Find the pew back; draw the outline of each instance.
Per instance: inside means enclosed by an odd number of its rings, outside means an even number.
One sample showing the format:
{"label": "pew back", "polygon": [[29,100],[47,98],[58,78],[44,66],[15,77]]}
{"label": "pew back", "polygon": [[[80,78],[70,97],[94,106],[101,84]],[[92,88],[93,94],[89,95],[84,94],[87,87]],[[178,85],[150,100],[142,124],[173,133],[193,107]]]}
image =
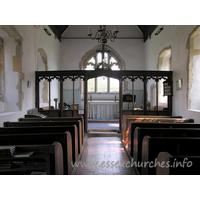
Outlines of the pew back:
{"label": "pew back", "polygon": [[142,143],[142,160],[143,166],[141,172],[142,175],[155,175],[156,173],[156,166],[155,161],[157,157],[160,152],[169,152],[169,154],[176,155],[181,155],[188,156],[186,155],[200,156],[200,138],[195,138],[191,137],[187,138],[178,138],[180,137],[174,138],[169,137],[167,138],[165,137],[161,138],[146,136],[145,136]]}
{"label": "pew back", "polygon": [[[143,138],[147,135],[151,137],[172,137],[170,138],[177,137],[195,137],[200,138],[200,128],[198,129],[190,129],[184,128],[186,129],[180,128],[155,128],[138,128],[138,126],[135,130],[134,137],[134,161],[139,162],[141,162],[142,158],[142,144]],[[137,170],[140,172],[140,169]]]}
{"label": "pew back", "polygon": [[[43,171],[50,175],[63,175],[63,156],[62,145],[57,142],[52,143],[54,144],[44,145],[15,145],[16,150],[16,154],[23,152],[34,152],[34,154],[33,155],[29,157],[25,157],[21,156],[19,158],[6,156],[5,155],[0,157],[0,163],[8,163],[6,164],[11,165],[14,167],[9,168],[7,167],[3,168],[3,165],[0,170],[0,174],[5,174],[3,175],[10,174],[15,175],[22,174],[30,174],[31,172],[36,170]],[[9,146],[0,146],[0,150],[3,147],[8,147],[9,149]],[[44,162],[45,158],[47,158],[47,162],[45,164]],[[42,164],[42,169],[40,166],[40,161]],[[18,165],[19,166],[15,166],[17,161]]]}
{"label": "pew back", "polygon": [[156,116],[150,115],[123,115],[123,117],[122,122],[123,120],[122,127],[122,138],[125,142],[127,128],[129,131],[129,125],[131,121],[135,121],[136,119],[151,118],[156,118],[154,119],[159,118],[176,118],[178,119],[183,117],[179,116],[158,116],[154,115]]}
{"label": "pew back", "polygon": [[6,121],[8,122],[4,122],[4,127],[18,127],[39,126],[58,126],[56,127],[71,125],[76,125],[78,130],[78,151],[80,154],[82,147],[82,136],[81,121],[79,120],[74,120],[72,121],[41,121],[26,121],[12,122]]}
{"label": "pew back", "polygon": [[158,155],[157,160],[158,164],[156,167],[156,175],[200,175],[200,156],[195,156],[173,155],[173,156],[167,152],[160,152]]}
{"label": "pew back", "polygon": [[171,118],[163,117],[161,118],[157,116],[156,118],[150,117],[152,118],[147,117],[143,118],[127,119],[126,119],[124,132],[122,133],[123,135],[122,137],[124,142],[126,145],[127,147],[128,143],[129,127],[130,123],[133,122],[141,122],[145,123],[146,122],[157,123],[155,122],[160,123],[193,123],[194,121],[193,119],[179,118]]}
{"label": "pew back", "polygon": [[1,131],[2,134],[0,134],[0,145],[4,145],[2,146],[9,145],[31,145],[38,144],[36,145],[45,144],[51,144],[56,141],[60,143],[62,145],[63,153],[63,162],[64,174],[71,174],[72,172],[72,166],[71,164],[73,160],[72,157],[72,143],[71,136],[70,132],[66,131],[68,132],[47,133],[32,133],[26,134],[28,133],[6,134],[7,133],[3,134]]}
{"label": "pew back", "polygon": [[34,117],[30,118],[30,117],[28,118],[19,118],[18,121],[67,121],[67,122],[71,121],[80,120],[81,122],[82,138],[82,145],[84,141],[84,118],[82,117],[53,117],[37,118],[32,118]]}
{"label": "pew back", "polygon": [[200,124],[188,123],[148,123],[150,122],[145,123],[137,122],[138,123],[134,122],[130,123],[130,133],[128,139],[128,152],[132,158],[134,154],[134,132],[136,127],[145,128],[176,128],[200,128]]}
{"label": "pew back", "polygon": [[51,133],[64,132],[68,131],[71,133],[72,141],[72,154],[73,162],[76,162],[78,158],[78,133],[76,125],[70,125],[66,126],[62,126],[58,127],[54,126],[48,126],[36,127],[38,126],[30,127],[0,127],[0,134],[17,134],[24,133],[28,134],[33,133],[40,133],[38,132],[47,133]]}

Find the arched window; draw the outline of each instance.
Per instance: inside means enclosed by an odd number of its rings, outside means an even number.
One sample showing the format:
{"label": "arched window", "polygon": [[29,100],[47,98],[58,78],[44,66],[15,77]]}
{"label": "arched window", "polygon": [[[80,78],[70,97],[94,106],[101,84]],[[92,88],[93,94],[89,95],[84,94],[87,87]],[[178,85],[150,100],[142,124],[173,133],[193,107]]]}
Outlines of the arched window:
{"label": "arched window", "polygon": [[190,34],[188,42],[189,52],[189,58],[188,85],[188,109],[200,111],[200,95],[199,91],[200,85],[200,78],[199,80],[200,74],[200,26],[196,27],[194,31]]}
{"label": "arched window", "polygon": [[[164,49],[160,52],[158,60],[158,69],[162,71],[171,71],[171,47],[168,47]],[[158,87],[158,105],[161,106],[166,106],[168,102],[168,100],[167,96],[163,96],[163,80],[164,82],[163,78],[160,82],[159,80]]]}
{"label": "arched window", "polygon": [[[117,79],[100,76],[102,77],[93,78],[88,80],[88,93],[119,93],[119,82]],[[97,66],[100,70],[103,66],[101,65],[102,61],[102,52],[97,52],[91,56],[85,63],[84,70],[95,70],[95,69]],[[118,59],[114,57],[115,56],[107,52],[104,53],[104,58],[103,62],[104,62],[110,66],[111,70],[121,70],[121,68],[118,62]]]}

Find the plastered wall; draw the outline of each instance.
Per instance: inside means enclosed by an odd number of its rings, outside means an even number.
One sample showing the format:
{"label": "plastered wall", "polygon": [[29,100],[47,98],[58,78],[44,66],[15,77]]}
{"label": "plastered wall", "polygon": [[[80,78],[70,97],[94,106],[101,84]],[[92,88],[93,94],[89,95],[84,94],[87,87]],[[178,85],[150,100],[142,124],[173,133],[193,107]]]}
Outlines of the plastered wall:
{"label": "plastered wall", "polygon": [[[165,48],[171,46],[171,69],[173,72],[173,115],[180,115],[184,117],[191,118],[195,119],[195,123],[200,123],[200,112],[188,110],[188,98],[187,100],[188,94],[188,53],[189,53],[187,44],[190,33],[197,27],[195,25],[183,26],[185,25],[180,25],[173,26],[167,25],[163,27],[163,31],[158,35],[156,37],[155,32],[162,26],[158,26],[158,27],[151,36],[151,39],[146,41],[145,46],[145,69],[150,70],[156,70],[158,65],[158,57],[160,52]],[[183,83],[181,91],[176,89],[176,79],[182,79]]]}
{"label": "plastered wall", "polygon": [[[59,69],[60,63],[60,43],[56,38],[49,28],[50,33],[51,32],[51,36],[48,36],[45,32],[43,28],[47,26],[37,26],[37,28],[32,25],[28,26],[28,25],[18,25],[6,27],[0,27],[0,36],[4,41],[4,53],[5,89],[4,108],[2,112],[0,112],[0,126],[2,126],[4,121],[16,121],[19,117],[23,117],[27,112],[27,110],[35,107],[35,73],[38,69],[38,49],[43,48],[47,54],[48,60],[48,65],[49,69],[54,70]],[[14,35],[6,30],[13,29],[17,30],[13,32],[16,34]],[[55,87],[54,92],[58,94],[58,87]],[[30,83],[29,88],[27,85],[28,80]]]}

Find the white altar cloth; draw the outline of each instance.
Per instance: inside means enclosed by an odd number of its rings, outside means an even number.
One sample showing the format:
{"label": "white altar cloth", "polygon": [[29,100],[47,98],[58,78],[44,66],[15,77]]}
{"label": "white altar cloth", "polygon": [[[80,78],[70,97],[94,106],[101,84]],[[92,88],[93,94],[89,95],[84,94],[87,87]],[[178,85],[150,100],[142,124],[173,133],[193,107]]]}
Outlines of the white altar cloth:
{"label": "white altar cloth", "polygon": [[119,102],[117,101],[88,101],[89,116],[87,117],[92,118],[99,118],[103,119],[110,118],[119,118]]}

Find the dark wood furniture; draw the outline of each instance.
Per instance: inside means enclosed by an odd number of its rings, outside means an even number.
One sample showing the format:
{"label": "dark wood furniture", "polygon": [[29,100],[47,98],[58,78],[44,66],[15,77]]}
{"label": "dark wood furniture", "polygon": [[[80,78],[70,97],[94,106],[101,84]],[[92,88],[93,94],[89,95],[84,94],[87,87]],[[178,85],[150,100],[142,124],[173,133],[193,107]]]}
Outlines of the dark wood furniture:
{"label": "dark wood furniture", "polygon": [[134,137],[135,129],[136,127],[143,128],[151,128],[155,129],[160,128],[200,128],[200,124],[190,123],[149,123],[151,122],[144,123],[138,122],[140,123],[132,122],[134,123],[130,123],[130,129],[129,127],[130,133],[128,139],[128,152],[132,158],[134,154]]}
{"label": "dark wood furniture", "polygon": [[145,164],[142,168],[141,173],[143,175],[156,175],[156,171],[155,160],[160,152],[169,152],[169,154],[174,155],[182,155],[186,156],[189,155],[196,156],[200,156],[200,138],[196,137],[186,137],[182,138],[178,137],[171,138],[173,137],[155,137],[145,136],[142,143],[142,163],[146,163],[146,167]]}
{"label": "dark wood furniture", "polygon": [[53,126],[47,126],[37,127],[39,126],[29,127],[25,126],[19,127],[12,127],[0,128],[0,135],[1,133],[10,134],[27,133],[35,133],[39,132],[46,133],[51,133],[64,132],[69,131],[71,135],[72,139],[72,153],[73,163],[77,161],[79,153],[78,152],[78,133],[76,125],[68,125],[59,127]]}
{"label": "dark wood furniture", "polygon": [[[139,162],[141,162],[142,158],[142,143],[143,139],[145,136],[156,137],[172,137],[170,138],[177,137],[182,137],[180,138],[187,137],[195,137],[200,138],[200,127],[199,129],[177,128],[137,128],[135,129],[134,138],[134,161]],[[151,148],[155,148],[157,147],[153,147]],[[138,170],[139,172],[139,169]]]}
{"label": "dark wood furniture", "polygon": [[[5,155],[0,157],[0,174],[3,175],[23,175],[23,174],[27,175],[34,174],[34,172],[41,174],[52,175],[63,175],[63,153],[61,144],[57,142],[55,142],[51,145],[14,145],[16,149],[16,154],[17,154],[21,153],[19,157],[11,156],[13,157],[7,156]],[[26,155],[26,152],[33,152],[33,155],[30,156],[23,156],[23,152]],[[9,146],[6,147],[9,148]],[[7,146],[2,146],[5,147]]]}
{"label": "dark wood furniture", "polygon": [[[56,127],[71,125],[76,125],[78,132],[78,153],[80,153],[82,148],[82,135],[81,124],[80,120],[75,120],[73,121],[42,121],[26,121],[12,122],[6,121],[8,122],[4,122],[4,127],[18,127],[39,126],[58,126]],[[59,131],[58,127],[57,130],[58,131]],[[68,131],[67,129],[66,131]]]}
{"label": "dark wood furniture", "polygon": [[[128,113],[132,115],[161,115],[172,116],[172,106],[173,86],[173,82],[172,71],[161,71],[127,70],[115,71],[109,70],[98,69],[96,70],[72,70],[64,71],[66,70],[56,71],[36,71],[35,73],[36,103],[35,101],[36,107],[39,111],[40,105],[40,81],[46,79],[49,83],[49,91],[51,91],[51,81],[54,79],[58,80],[60,84],[60,105],[64,104],[63,99],[63,84],[66,79],[72,80],[73,90],[73,108],[75,104],[75,81],[79,81],[78,79],[83,80],[84,86],[84,106],[83,113],[84,119],[85,125],[84,123],[85,130],[87,133],[88,125],[88,96],[87,92],[88,88],[87,83],[90,78],[95,78],[99,76],[104,76],[119,79],[119,104],[120,132],[122,129],[122,115],[126,112],[123,108],[123,92],[122,83],[127,79],[132,82],[132,95],[134,95],[134,82],[138,79],[142,80],[143,85],[143,89],[144,93],[143,98],[144,105],[143,103],[144,110],[134,110],[134,105],[132,110],[128,110]],[[158,100],[156,103],[156,110],[147,110],[147,84],[150,79],[154,80],[156,83],[156,99],[158,99],[158,81],[164,80],[169,84],[170,95],[168,95],[168,104],[166,109],[162,111],[158,110]],[[59,115],[59,117],[63,117],[65,112],[62,105],[59,110],[49,110],[44,113],[40,112],[51,117],[53,112],[57,112]],[[71,117],[76,117],[78,110],[71,110],[73,111],[66,110],[67,115],[71,111]],[[51,102],[49,99],[49,107],[51,106]],[[51,96],[50,92],[49,94],[50,98]]]}
{"label": "dark wood furniture", "polygon": [[158,164],[156,167],[156,175],[200,175],[200,156],[176,155],[172,155],[167,152],[160,152],[158,155],[157,160]]}
{"label": "dark wood furniture", "polygon": [[66,122],[77,120],[77,121],[80,120],[81,122],[82,138],[82,145],[84,141],[84,118],[82,117],[53,117],[37,118],[32,118],[34,117],[30,118],[31,117],[27,118],[26,117],[24,118],[19,118],[18,121],[68,121]]}
{"label": "dark wood furniture", "polygon": [[[72,141],[70,132],[66,131],[67,132],[63,132],[51,133],[52,132],[46,133],[38,132],[36,133],[16,132],[15,128],[0,128],[0,145],[33,145],[38,144],[36,145],[45,144],[51,144],[56,141],[60,143],[62,145],[63,153],[63,162],[64,174],[69,176],[72,172],[72,165],[73,161],[72,156]],[[8,134],[6,130],[4,129],[10,129]],[[26,129],[32,129],[32,127],[30,127]]]}
{"label": "dark wood furniture", "polygon": [[193,123],[194,121],[193,119],[177,118],[169,118],[163,117],[164,118],[155,117],[157,118],[150,117],[152,118],[144,117],[146,118],[141,118],[129,119],[127,125],[126,124],[127,129],[125,129],[125,133],[122,135],[124,135],[123,138],[124,136],[123,142],[124,142],[126,147],[128,146],[129,128],[130,122],[143,122],[143,123],[147,122],[156,123],[156,122],[161,123]]}
{"label": "dark wood furniture", "polygon": [[[127,142],[127,135],[129,135],[129,127],[131,122],[135,122],[137,120],[135,119],[142,121],[140,122],[144,121],[143,118],[145,119],[150,118],[147,120],[152,122],[153,120],[150,119],[154,118],[152,119],[160,118],[158,119],[163,118],[176,118],[178,119],[183,117],[179,116],[158,116],[152,115],[154,116],[148,115],[123,115],[122,131],[122,139],[126,144]],[[191,121],[192,123],[192,120]]]}

